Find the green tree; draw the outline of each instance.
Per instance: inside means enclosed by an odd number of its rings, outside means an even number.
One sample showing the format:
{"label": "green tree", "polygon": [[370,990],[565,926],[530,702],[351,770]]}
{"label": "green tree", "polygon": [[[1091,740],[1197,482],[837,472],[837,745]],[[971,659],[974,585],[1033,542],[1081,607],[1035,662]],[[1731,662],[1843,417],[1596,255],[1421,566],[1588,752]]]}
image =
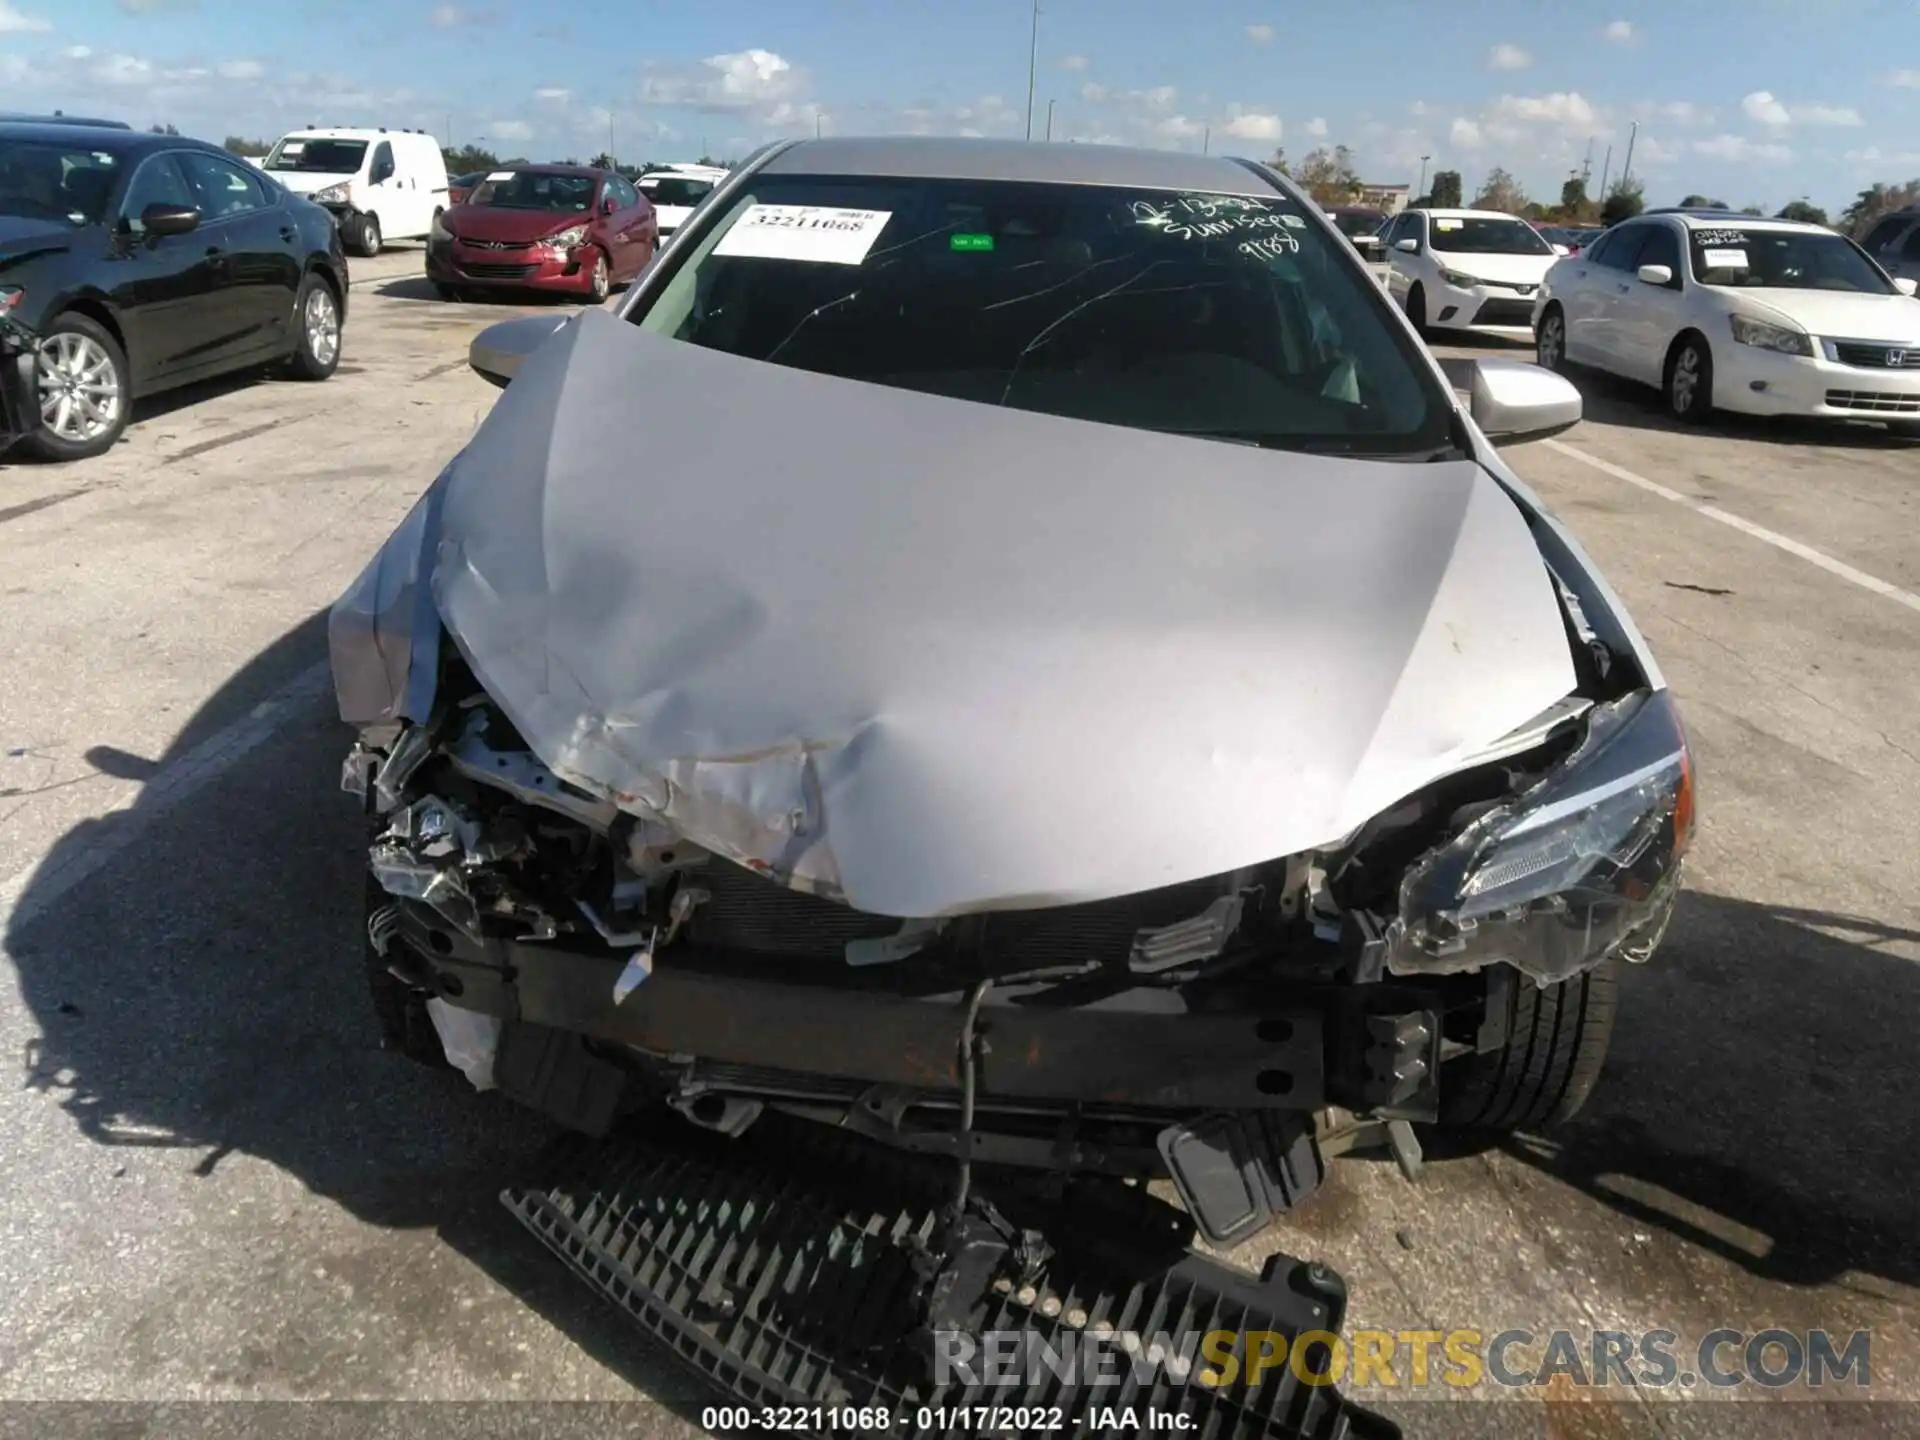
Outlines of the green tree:
{"label": "green tree", "polygon": [[1813,224],[1826,227],[1831,225],[1827,212],[1822,208],[1811,204],[1804,199],[1797,199],[1787,203],[1778,213],[1776,218]]}
{"label": "green tree", "polygon": [[180,131],[170,123],[163,124],[155,124],[149,127],[150,133],[167,136],[180,136]]}
{"label": "green tree", "polygon": [[1344,145],[1331,148],[1321,147],[1308,154],[1301,162],[1293,177],[1317,203],[1323,206],[1351,203],[1363,187],[1354,165],[1352,152]]}
{"label": "green tree", "polygon": [[1432,208],[1459,208],[1462,203],[1463,188],[1461,174],[1455,170],[1440,170],[1433,175],[1429,198]]}
{"label": "green tree", "polygon": [[449,175],[458,175],[494,169],[502,163],[496,152],[473,145],[442,149]]}
{"label": "green tree", "polygon": [[1644,208],[1643,188],[1638,181],[1629,180],[1615,181],[1602,205],[1600,217],[1602,224],[1610,226],[1640,214]]}
{"label": "green tree", "polygon": [[1490,172],[1473,202],[1473,208],[1499,211],[1510,214],[1517,214],[1527,206],[1528,200],[1524,190],[1510,173],[1502,167],[1495,167]]}
{"label": "green tree", "polygon": [[1856,237],[1860,235],[1881,215],[1920,203],[1920,179],[1913,179],[1903,185],[1876,183],[1861,191],[1839,216],[1839,228]]}
{"label": "green tree", "polygon": [[1563,183],[1557,215],[1563,221],[1569,223],[1579,223],[1589,218],[1594,207],[1587,192],[1585,176],[1574,175]]}
{"label": "green tree", "polygon": [[1291,176],[1292,172],[1283,147],[1277,147],[1266,163],[1283,175]]}
{"label": "green tree", "polygon": [[265,156],[271,151],[273,142],[265,140],[258,140],[230,134],[224,139],[222,148],[233,154],[240,156]]}
{"label": "green tree", "polygon": [[1728,209],[1723,201],[1711,198],[1696,193],[1687,195],[1680,200],[1679,204],[1681,208],[1720,209]]}
{"label": "green tree", "polygon": [[1759,217],[1764,217],[1766,212],[1764,206],[1757,203],[1742,206],[1738,213],[1748,216]]}
{"label": "green tree", "polygon": [[587,163],[593,168],[611,170],[617,168],[614,158],[609,152],[599,152]]}

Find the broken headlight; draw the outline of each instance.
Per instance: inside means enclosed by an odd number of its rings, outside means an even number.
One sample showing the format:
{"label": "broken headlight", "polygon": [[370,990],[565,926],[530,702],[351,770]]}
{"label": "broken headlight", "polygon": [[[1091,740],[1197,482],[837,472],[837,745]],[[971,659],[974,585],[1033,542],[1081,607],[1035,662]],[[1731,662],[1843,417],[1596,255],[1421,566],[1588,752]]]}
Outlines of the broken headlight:
{"label": "broken headlight", "polygon": [[1519,799],[1488,813],[1412,867],[1401,886],[1401,908],[1387,964],[1396,973],[1454,973],[1506,961],[1543,984],[1563,980],[1594,965],[1630,940],[1650,949],[1677,888],[1679,865],[1693,830],[1693,772],[1684,730],[1669,693],[1642,693],[1592,710],[1585,739],[1572,755]]}

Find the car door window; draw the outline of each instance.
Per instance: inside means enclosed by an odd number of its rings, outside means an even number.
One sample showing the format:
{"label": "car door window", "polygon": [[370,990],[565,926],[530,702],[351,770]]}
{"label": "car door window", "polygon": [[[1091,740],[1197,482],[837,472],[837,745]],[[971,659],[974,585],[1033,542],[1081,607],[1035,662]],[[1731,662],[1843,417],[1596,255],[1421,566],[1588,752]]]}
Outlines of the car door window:
{"label": "car door window", "polygon": [[1876,222],[1861,241],[1862,246],[1872,254],[1891,246],[1899,237],[1902,230],[1909,222],[1906,217],[1890,216]]}
{"label": "car door window", "polygon": [[395,164],[391,142],[380,142],[374,153],[369,174],[369,183],[378,184],[393,177],[395,173]]}
{"label": "car door window", "polygon": [[1634,272],[1640,263],[1638,258],[1653,226],[1649,225],[1634,225],[1624,227],[1612,233],[1608,243],[1598,248],[1591,257],[1594,263],[1609,269],[1626,273]]}
{"label": "car door window", "polygon": [[615,177],[608,182],[608,194],[614,199],[617,210],[625,210],[635,208],[638,203],[638,195],[631,183],[621,177]]}
{"label": "car door window", "polygon": [[1667,225],[1654,224],[1644,227],[1647,231],[1634,263],[1634,269],[1650,265],[1661,265],[1670,268],[1673,278],[1664,288],[1678,290],[1682,288],[1682,278],[1685,268],[1682,262],[1677,237]]}
{"label": "car door window", "polygon": [[1920,260],[1920,225],[1916,225],[1913,229],[1909,231],[1898,253],[1903,260]]}
{"label": "car door window", "polygon": [[206,223],[249,213],[264,208],[268,202],[267,193],[260,181],[240,167],[206,152],[179,152],[177,160]]}
{"label": "car door window", "polygon": [[187,184],[171,154],[148,156],[135,172],[121,207],[121,215],[127,229],[136,234],[146,233],[141,217],[149,205],[161,205],[200,209],[202,203]]}

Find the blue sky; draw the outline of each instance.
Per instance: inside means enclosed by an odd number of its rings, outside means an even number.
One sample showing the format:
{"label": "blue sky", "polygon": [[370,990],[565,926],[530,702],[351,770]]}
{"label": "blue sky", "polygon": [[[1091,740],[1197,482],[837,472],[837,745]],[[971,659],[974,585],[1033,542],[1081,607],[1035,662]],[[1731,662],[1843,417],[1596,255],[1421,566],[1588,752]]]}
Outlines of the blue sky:
{"label": "blue sky", "polygon": [[[1040,21],[1036,130],[1054,100],[1054,137],[1298,156],[1323,142],[1351,145],[1368,180],[1416,181],[1421,167],[1461,169],[1470,193],[1491,166],[1503,165],[1544,198],[1590,153],[1595,189],[1609,142],[1617,174],[1632,121],[1641,125],[1632,164],[1656,204],[1698,189],[1734,204],[1780,205],[1801,194],[1834,208],[1867,182],[1920,176],[1920,0],[1602,0],[1600,9],[1563,0],[1369,0],[1338,4],[1277,0],[1044,0]],[[285,0],[241,5],[224,0],[0,0],[0,106],[86,109],[208,136],[274,134],[312,121],[413,126],[531,156],[588,155],[612,140],[621,159],[684,159],[705,148],[734,156],[777,134],[894,132],[1023,134],[1026,120],[1030,0],[572,0],[561,6],[481,0]]]}

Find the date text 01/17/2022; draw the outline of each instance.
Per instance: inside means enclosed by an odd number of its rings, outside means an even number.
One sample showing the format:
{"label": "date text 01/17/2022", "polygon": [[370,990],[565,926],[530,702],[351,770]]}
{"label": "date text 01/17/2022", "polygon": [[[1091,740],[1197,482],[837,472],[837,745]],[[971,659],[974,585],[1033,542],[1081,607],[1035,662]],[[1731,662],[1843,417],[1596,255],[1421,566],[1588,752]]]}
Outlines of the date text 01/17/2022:
{"label": "date text 01/17/2022", "polygon": [[[1022,1407],[998,1405],[917,1407],[911,1416],[914,1431],[944,1433],[962,1429],[1034,1434],[1076,1431],[1084,1425],[1095,1434],[1113,1435],[1184,1432],[1194,1425],[1194,1416],[1137,1406],[1092,1406],[1081,1416],[1059,1406]],[[718,1435],[808,1432],[836,1430],[884,1434],[909,1418],[904,1412],[897,1416],[884,1406],[857,1407],[785,1406],[708,1406],[701,1411],[701,1428]]]}

